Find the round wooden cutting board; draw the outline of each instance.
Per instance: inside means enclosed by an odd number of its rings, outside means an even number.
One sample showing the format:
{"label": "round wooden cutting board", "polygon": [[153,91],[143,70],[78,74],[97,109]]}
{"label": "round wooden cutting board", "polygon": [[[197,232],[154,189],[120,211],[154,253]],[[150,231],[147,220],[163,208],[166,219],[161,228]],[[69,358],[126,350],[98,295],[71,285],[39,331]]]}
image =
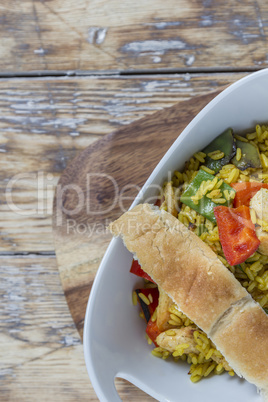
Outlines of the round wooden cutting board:
{"label": "round wooden cutting board", "polygon": [[178,103],[172,107],[164,109],[133,123],[106,136],[83,151],[70,163],[60,178],[55,194],[53,212],[53,229],[57,261],[62,284],[71,314],[82,339],[84,319],[87,303],[92,284],[100,262],[111,239],[111,235],[106,230],[107,225],[121,214],[123,209],[127,209],[150,174],[170,146],[186,126],[201,109],[221,91],[217,91],[185,101]]}

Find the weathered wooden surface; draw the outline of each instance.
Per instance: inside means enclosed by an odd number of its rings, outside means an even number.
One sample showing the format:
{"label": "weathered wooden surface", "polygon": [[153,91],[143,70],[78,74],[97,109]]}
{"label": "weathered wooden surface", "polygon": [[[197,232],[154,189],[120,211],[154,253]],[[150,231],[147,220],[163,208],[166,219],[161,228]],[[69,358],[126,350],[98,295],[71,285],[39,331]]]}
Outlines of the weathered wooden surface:
{"label": "weathered wooden surface", "polygon": [[[265,0],[227,1],[150,0],[141,2],[108,0],[2,0],[0,6],[0,75],[22,76],[21,79],[0,79],[0,277],[0,299],[2,308],[0,314],[0,377],[1,401],[98,401],[88,378],[85,366],[81,341],[67,306],[56,263],[51,225],[53,196],[56,183],[69,162],[80,152],[106,134],[165,107],[209,93],[233,82],[248,72],[268,66],[267,49],[268,4]],[[153,399],[122,380],[116,380],[117,388],[123,401],[149,401]],[[79,268],[92,279],[109,240],[103,238],[96,242],[98,252],[91,261],[90,269],[82,264]],[[37,78],[40,72],[73,75],[93,74],[86,77]],[[138,71],[160,73],[157,75],[138,75]],[[191,74],[175,75],[175,71]],[[118,72],[127,74],[119,77]]]}
{"label": "weathered wooden surface", "polygon": [[53,215],[53,227],[56,253],[62,284],[72,317],[82,338],[86,307],[89,294],[98,266],[99,260],[103,255],[111,236],[106,229],[108,224],[119,217],[128,208],[156,165],[178,136],[197,113],[221,91],[217,91],[186,101],[179,102],[172,107],[157,112],[106,136],[101,140],[88,147],[76,157],[64,172],[59,181],[54,202]]}
{"label": "weathered wooden surface", "polygon": [[0,8],[0,33],[1,37],[0,48],[0,71],[8,74],[12,73],[50,70],[89,71],[107,72],[154,69],[181,69],[189,71],[196,69],[228,69],[233,71],[241,68],[251,70],[265,67],[268,63],[267,47],[268,4],[265,0],[225,1],[208,0],[204,1],[172,0],[149,0],[140,4],[131,0],[120,1],[78,0],[26,0],[22,1],[2,0]]}
{"label": "weathered wooden surface", "polygon": [[[0,233],[0,252],[54,252],[51,224],[52,204],[54,189],[58,179],[70,160],[82,150],[102,136],[142,117],[182,100],[187,100],[203,94],[211,92],[240,78],[246,74],[225,74],[187,75],[122,77],[108,77],[51,79],[26,79],[0,80],[0,168],[1,172],[0,179],[1,188],[0,199],[0,219],[2,226]],[[42,189],[37,194],[37,181]]]}

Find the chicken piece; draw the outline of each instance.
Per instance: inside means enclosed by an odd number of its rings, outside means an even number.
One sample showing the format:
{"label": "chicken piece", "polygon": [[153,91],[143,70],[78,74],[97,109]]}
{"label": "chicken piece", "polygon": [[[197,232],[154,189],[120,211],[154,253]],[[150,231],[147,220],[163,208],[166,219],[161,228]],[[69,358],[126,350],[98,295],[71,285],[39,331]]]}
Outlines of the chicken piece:
{"label": "chicken piece", "polygon": [[259,240],[260,240],[260,244],[258,250],[260,253],[267,256],[268,254],[268,233],[263,231],[259,226],[256,230],[256,234]]}
{"label": "chicken piece", "polygon": [[197,330],[193,327],[189,326],[187,327],[183,327],[178,329],[173,327],[172,331],[176,334],[174,336],[168,335],[169,331],[160,333],[156,340],[157,344],[161,347],[167,350],[172,353],[175,351],[177,346],[181,344],[189,344],[188,348],[183,351],[187,354],[194,353],[198,355],[200,352],[196,348],[196,344],[193,333]]}
{"label": "chicken piece", "polygon": [[[261,188],[251,199],[250,202],[250,207],[255,211],[257,219],[264,221],[265,224],[268,225],[268,189]],[[264,231],[262,227],[257,227],[256,232],[257,236],[260,240],[260,244],[258,250],[261,254],[268,255],[268,232]]]}
{"label": "chicken piece", "polygon": [[[160,333],[156,339],[157,344],[164,349],[172,353],[176,351],[176,347],[180,345],[185,344],[190,345],[182,351],[186,354],[194,353],[194,354],[199,356],[200,352],[197,348],[197,344],[194,337],[194,333],[196,330],[196,328],[189,326],[181,328],[177,329],[177,328]],[[213,360],[218,364],[222,364],[225,370],[229,371],[232,370],[231,368],[223,356],[212,352],[211,359]],[[176,335],[170,335],[171,333],[174,334]]]}
{"label": "chicken piece", "polygon": [[177,217],[178,214],[177,205],[174,189],[173,190],[172,183],[170,182],[168,182],[165,187],[164,190],[165,204],[166,202],[167,212],[168,212],[174,216]]}
{"label": "chicken piece", "polygon": [[250,206],[255,212],[258,219],[268,222],[268,189],[262,188],[251,198],[250,202]]}
{"label": "chicken piece", "polygon": [[172,300],[160,287],[159,290],[159,300],[156,315],[157,313],[157,317],[156,319],[157,325],[160,331],[164,331],[172,327],[168,322],[170,319],[170,314],[169,309],[174,302]]}

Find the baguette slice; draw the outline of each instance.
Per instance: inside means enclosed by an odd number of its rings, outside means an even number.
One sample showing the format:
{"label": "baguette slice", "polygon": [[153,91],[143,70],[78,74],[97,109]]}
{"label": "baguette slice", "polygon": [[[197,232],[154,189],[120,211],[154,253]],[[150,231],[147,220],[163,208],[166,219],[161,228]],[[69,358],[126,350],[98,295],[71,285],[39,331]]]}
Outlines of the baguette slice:
{"label": "baguette slice", "polygon": [[[108,227],[114,236],[121,236],[125,245],[139,262],[144,270],[169,296],[177,305],[179,309],[207,333],[237,373],[259,387],[262,391],[263,397],[267,397],[268,391],[268,363],[268,339],[268,317],[218,258],[216,254],[201,239],[188,229],[176,218],[167,212],[149,204],[140,204],[124,214]],[[261,355],[264,361],[257,370]],[[259,328],[262,333],[257,333]],[[246,344],[241,346],[241,342]],[[246,335],[248,331],[248,339]]]}
{"label": "baguette slice", "polygon": [[108,226],[115,237],[120,235],[129,251],[134,252],[134,258],[138,259],[144,271],[148,273],[152,278],[171,298],[178,305],[179,309],[208,334],[219,319],[230,306],[245,297],[249,297],[248,293],[221,262],[213,251],[197,236],[186,228],[179,220],[163,210],[148,204],[140,204]]}

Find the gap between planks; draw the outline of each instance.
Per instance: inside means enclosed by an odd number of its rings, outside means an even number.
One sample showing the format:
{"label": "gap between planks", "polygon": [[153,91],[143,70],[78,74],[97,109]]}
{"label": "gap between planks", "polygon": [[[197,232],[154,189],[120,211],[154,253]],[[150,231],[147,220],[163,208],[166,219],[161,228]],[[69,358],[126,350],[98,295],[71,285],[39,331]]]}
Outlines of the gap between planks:
{"label": "gap between planks", "polygon": [[3,257],[26,257],[30,258],[43,257],[55,257],[56,255],[54,251],[35,252],[31,251],[23,251],[19,252],[13,251],[15,252],[9,251],[5,252],[5,251],[0,252],[0,258]]}
{"label": "gap between planks", "polygon": [[16,72],[12,73],[8,72],[0,72],[0,79],[5,78],[31,78],[54,77],[69,77],[73,76],[80,77],[80,76],[84,77],[89,76],[89,77],[100,76],[123,76],[158,75],[162,75],[185,74],[187,73],[192,74],[202,74],[225,73],[248,73],[261,70],[263,68],[248,66],[249,67],[242,68],[224,67],[226,68],[219,67],[209,68],[189,68],[167,69],[161,69],[125,70],[121,71],[119,70],[99,71],[59,70],[45,70],[26,72]]}

